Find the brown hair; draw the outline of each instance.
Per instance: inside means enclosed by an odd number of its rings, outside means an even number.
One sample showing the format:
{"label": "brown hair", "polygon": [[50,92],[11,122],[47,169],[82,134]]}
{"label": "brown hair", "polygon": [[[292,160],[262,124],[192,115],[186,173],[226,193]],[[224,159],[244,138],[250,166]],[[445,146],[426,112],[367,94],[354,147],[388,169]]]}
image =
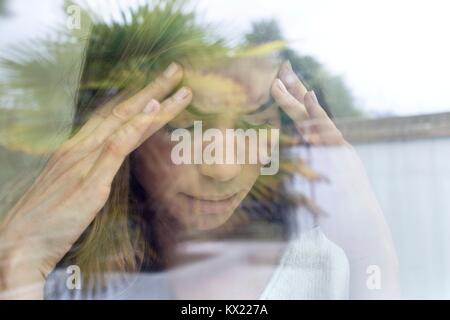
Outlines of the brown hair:
{"label": "brown hair", "polygon": [[[187,65],[192,65],[194,60],[208,55],[226,52],[224,45],[217,41],[212,42],[195,23],[191,13],[182,13],[177,5],[161,7],[142,7],[136,11],[136,17],[141,18],[139,23],[125,21],[118,25],[101,22],[94,23],[86,53],[79,91],[77,97],[73,131],[75,133],[97,107],[125,88],[131,87],[135,90],[147,83],[172,60]],[[156,229],[163,225],[158,219],[156,210],[146,202],[149,198],[136,180],[131,169],[133,153],[124,162],[113,181],[110,195],[105,205],[75,244],[60,263],[60,265],[77,264],[83,272],[84,289],[88,290],[104,283],[104,274],[110,272],[132,272],[140,270],[144,266],[152,268],[163,268],[164,247]],[[299,201],[285,193],[284,182],[291,177],[292,173],[281,168],[280,174],[271,178],[260,177],[249,194],[235,214],[241,216],[246,222],[258,220],[273,225],[283,236],[287,235],[293,226],[290,222],[290,212]],[[117,51],[108,50],[108,45],[115,44],[118,40],[121,50],[120,54],[113,55]],[[300,202],[306,199],[301,197]]]}

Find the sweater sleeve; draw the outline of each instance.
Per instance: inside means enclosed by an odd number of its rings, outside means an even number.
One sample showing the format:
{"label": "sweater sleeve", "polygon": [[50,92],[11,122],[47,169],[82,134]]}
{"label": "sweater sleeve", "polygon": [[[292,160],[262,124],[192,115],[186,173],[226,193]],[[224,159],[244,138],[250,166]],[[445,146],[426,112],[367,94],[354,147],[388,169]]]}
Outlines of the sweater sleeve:
{"label": "sweater sleeve", "polygon": [[280,263],[275,272],[268,285],[261,295],[261,299],[275,299],[279,300],[292,299],[348,299],[349,293],[349,264],[346,256],[342,249],[327,239],[319,227],[316,227],[306,232],[302,232],[299,236],[292,240],[282,258]]}

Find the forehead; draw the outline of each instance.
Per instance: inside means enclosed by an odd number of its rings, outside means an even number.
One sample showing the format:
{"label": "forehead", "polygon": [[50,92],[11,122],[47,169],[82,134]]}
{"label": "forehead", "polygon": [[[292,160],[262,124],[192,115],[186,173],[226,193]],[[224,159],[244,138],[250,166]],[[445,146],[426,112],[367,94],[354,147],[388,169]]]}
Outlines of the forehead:
{"label": "forehead", "polygon": [[193,90],[193,99],[192,104],[199,112],[216,114],[227,113],[246,113],[251,112],[257,109],[269,99],[271,84],[275,77],[278,70],[278,63],[275,59],[267,57],[246,57],[240,58],[225,59],[199,67],[186,68],[184,83]]}

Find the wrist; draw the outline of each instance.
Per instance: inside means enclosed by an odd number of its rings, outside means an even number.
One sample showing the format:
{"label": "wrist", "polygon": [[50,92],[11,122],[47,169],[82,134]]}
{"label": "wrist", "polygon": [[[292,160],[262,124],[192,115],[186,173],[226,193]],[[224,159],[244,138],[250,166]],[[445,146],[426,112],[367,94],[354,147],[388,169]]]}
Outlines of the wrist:
{"label": "wrist", "polygon": [[[41,299],[43,296],[43,290],[45,283],[45,278],[34,258],[28,254],[26,250],[22,250],[17,246],[9,248],[1,248],[0,255],[0,299]],[[1,242],[4,244],[9,242]]]}

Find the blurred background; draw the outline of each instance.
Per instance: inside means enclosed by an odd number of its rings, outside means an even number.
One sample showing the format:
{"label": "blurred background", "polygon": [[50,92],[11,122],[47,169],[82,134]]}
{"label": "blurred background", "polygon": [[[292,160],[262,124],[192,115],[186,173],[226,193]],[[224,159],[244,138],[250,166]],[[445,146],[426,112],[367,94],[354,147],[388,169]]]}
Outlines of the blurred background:
{"label": "blurred background", "polygon": [[[450,45],[448,41],[450,2],[443,0],[392,1],[322,0],[261,0],[255,1],[221,0],[192,2],[201,18],[224,37],[231,41],[261,44],[277,40],[287,40],[288,48],[283,51],[283,56],[291,61],[294,69],[318,95],[319,99],[347,138],[355,147],[363,161],[375,192],[391,229],[399,258],[402,290],[405,298],[450,298],[450,144],[450,101],[448,76],[450,72]],[[45,34],[51,37],[53,26],[67,23],[62,0],[0,0],[0,57],[7,57],[11,48]],[[23,147],[21,140],[36,135],[14,126],[15,112],[13,98],[19,92],[1,87],[7,76],[0,68],[0,164],[0,183],[2,190],[9,188],[11,179],[29,167],[39,167],[43,160],[32,154],[39,146]],[[88,1],[100,14],[104,11],[114,12],[124,6],[134,6],[138,1],[98,1]],[[50,128],[47,124],[38,130],[44,135]],[[24,179],[32,178],[33,173],[26,171]],[[56,122],[68,120],[68,113]]]}

